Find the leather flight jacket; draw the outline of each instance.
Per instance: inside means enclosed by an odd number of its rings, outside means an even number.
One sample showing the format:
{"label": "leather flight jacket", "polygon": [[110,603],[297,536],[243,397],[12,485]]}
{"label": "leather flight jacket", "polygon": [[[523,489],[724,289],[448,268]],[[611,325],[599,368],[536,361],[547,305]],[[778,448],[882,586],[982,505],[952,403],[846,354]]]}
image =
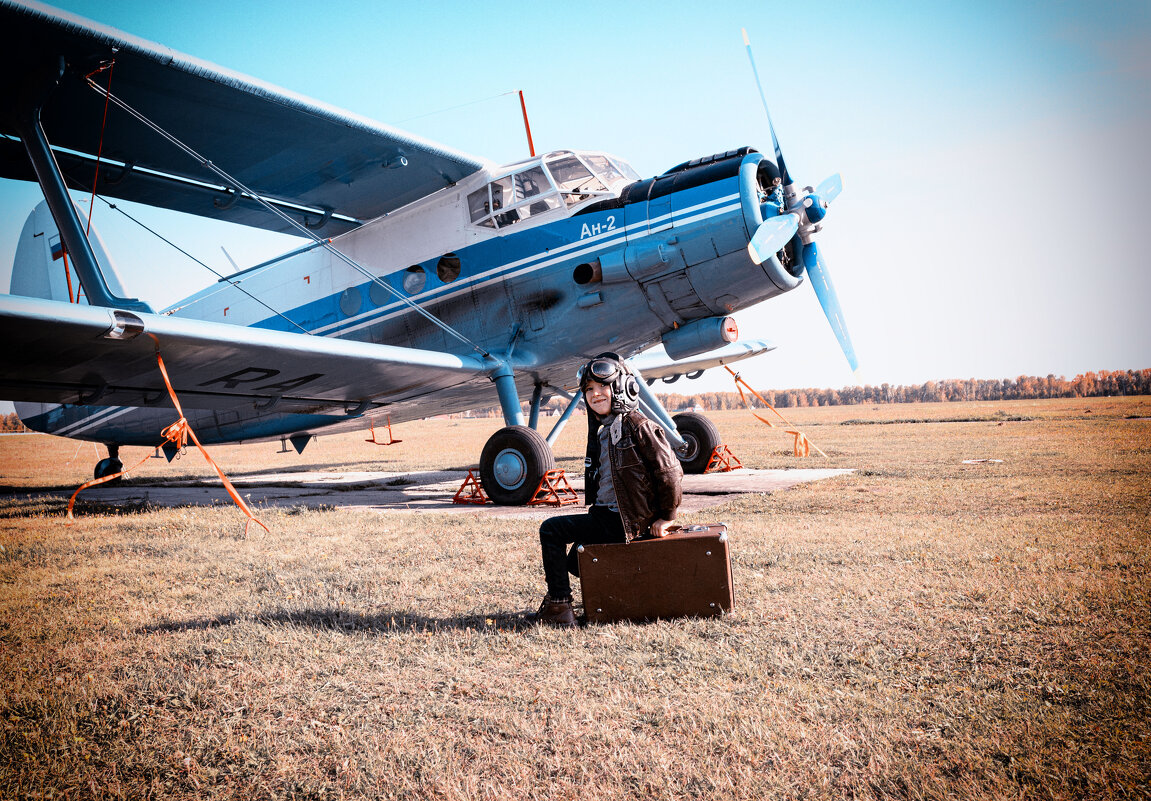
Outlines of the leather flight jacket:
{"label": "leather flight jacket", "polygon": [[[672,520],[682,499],[682,468],[662,429],[638,411],[625,413],[619,442],[613,444],[608,436],[608,444],[613,484],[627,542],[636,539],[650,537],[650,524],[659,519]],[[585,499],[589,505],[594,504],[598,491],[598,453],[592,453],[592,442],[598,444],[598,436],[590,436],[588,460],[585,470]]]}

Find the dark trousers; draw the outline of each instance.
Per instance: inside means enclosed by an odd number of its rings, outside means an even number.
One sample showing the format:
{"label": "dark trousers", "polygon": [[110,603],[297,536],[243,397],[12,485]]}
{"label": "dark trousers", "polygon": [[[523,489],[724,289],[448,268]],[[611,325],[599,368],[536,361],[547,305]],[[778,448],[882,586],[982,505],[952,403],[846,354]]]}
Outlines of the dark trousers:
{"label": "dark trousers", "polygon": [[[548,594],[553,599],[570,597],[571,591],[568,573],[578,576],[577,546],[586,543],[622,543],[626,540],[620,515],[604,506],[592,505],[587,514],[559,516],[546,519],[540,526],[540,538],[543,564]],[[572,545],[569,553],[568,545]]]}

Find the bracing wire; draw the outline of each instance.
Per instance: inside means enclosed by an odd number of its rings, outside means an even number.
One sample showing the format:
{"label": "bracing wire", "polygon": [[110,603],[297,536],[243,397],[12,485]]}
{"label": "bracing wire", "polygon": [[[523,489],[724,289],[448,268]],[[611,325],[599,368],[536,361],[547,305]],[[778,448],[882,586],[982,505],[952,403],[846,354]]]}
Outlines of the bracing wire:
{"label": "bracing wire", "polygon": [[136,109],[125,101],[101,87],[89,77],[85,81],[95,92],[106,97],[131,116],[172,144],[238,191],[257,203],[306,237],[316,242],[338,259],[367,278],[445,332],[472,348],[486,358],[490,357],[489,353],[465,336],[411,300],[333,245],[330,239],[324,239],[276,207],[252,190]]}
{"label": "bracing wire", "polygon": [[241,286],[239,281],[227,277],[159,233],[112,202],[97,194],[95,196],[103,202],[111,209],[118,212],[189,259],[203,267],[220,279],[226,282],[268,310],[304,333],[311,335],[310,331]]}
{"label": "bracing wire", "polygon": [[398,121],[395,125],[403,125],[409,122],[471,106],[486,102],[506,96],[517,94],[517,90],[504,92],[488,97],[425,113]]}

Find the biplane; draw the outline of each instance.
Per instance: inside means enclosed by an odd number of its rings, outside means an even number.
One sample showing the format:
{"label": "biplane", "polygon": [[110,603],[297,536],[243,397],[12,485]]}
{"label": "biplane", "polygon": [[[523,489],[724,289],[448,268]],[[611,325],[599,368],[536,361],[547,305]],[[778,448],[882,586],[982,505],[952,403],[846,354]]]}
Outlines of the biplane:
{"label": "biplane", "polygon": [[[119,446],[156,444],[174,409],[156,358],[160,353],[187,420],[205,443],[285,439],[301,450],[314,434],[364,426],[385,414],[395,423],[498,403],[506,423],[485,444],[479,460],[482,485],[497,504],[525,503],[554,461],[550,446],[580,401],[574,374],[581,363],[605,350],[620,353],[648,381],[697,372],[771,350],[767,341],[740,341],[732,314],[794,289],[810,277],[853,368],[855,357],[814,235],[841,185],[836,175],[815,189],[794,184],[775,139],[774,160],[749,146],[683,162],[646,180],[612,153],[553,150],[509,165],[494,164],[47,6],[0,0],[0,39],[9,58],[0,131],[0,176],[37,181],[44,195],[20,233],[9,295],[0,296],[0,397],[15,401],[19,417],[33,430],[107,444],[110,455],[96,466],[97,477],[120,471]],[[110,255],[81,218],[71,190],[299,235],[303,246],[228,276],[165,309],[128,296]],[[667,431],[688,471],[702,471],[720,438],[713,424],[698,413],[669,414],[642,380],[641,407]],[[567,404],[549,434],[540,433],[541,408],[556,396]]]}

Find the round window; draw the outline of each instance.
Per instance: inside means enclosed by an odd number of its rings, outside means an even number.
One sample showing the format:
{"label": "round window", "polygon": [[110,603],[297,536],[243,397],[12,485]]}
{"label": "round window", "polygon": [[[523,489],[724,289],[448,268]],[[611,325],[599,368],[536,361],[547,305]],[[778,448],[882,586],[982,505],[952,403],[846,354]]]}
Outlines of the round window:
{"label": "round window", "polygon": [[402,284],[404,291],[411,295],[417,294],[423,290],[426,284],[427,276],[423,267],[418,265],[414,265],[407,268],[403,275]]}
{"label": "round window", "polygon": [[339,304],[341,310],[345,316],[350,317],[358,313],[362,305],[362,294],[357,287],[348,287],[341,295]]}
{"label": "round window", "polygon": [[437,265],[437,277],[444,283],[451,283],[459,277],[461,270],[461,263],[459,257],[453,253],[447,253],[440,258]]}
{"label": "round window", "polygon": [[380,285],[380,282],[386,282],[386,276],[379,276],[377,280],[372,282],[369,287],[369,297],[372,303],[376,306],[382,306],[394,298],[392,292]]}

